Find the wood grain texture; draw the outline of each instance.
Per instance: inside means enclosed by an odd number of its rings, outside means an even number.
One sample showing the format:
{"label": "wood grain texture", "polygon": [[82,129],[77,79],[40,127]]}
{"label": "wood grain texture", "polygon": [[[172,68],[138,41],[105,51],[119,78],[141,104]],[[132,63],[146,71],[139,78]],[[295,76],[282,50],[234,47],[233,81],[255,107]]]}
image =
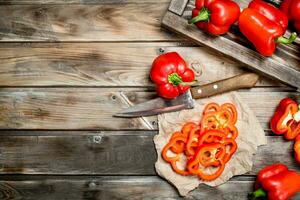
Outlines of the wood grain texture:
{"label": "wood grain texture", "polygon": [[[5,43],[0,46],[0,86],[147,86],[154,87],[149,78],[149,71],[153,60],[161,52],[165,52],[176,51],[186,60],[188,65],[196,72],[199,84],[204,84],[237,75],[245,72],[241,64],[224,57],[217,53],[204,47],[197,47],[190,43],[174,43],[165,42],[161,43],[122,43],[122,45],[115,43],[11,43]],[[276,82],[262,77],[256,86],[281,86]]]}
{"label": "wood grain texture", "polygon": [[188,0],[171,0],[170,3],[168,10],[177,14],[181,16],[183,13],[188,2]]}
{"label": "wood grain texture", "polygon": [[161,18],[168,7],[168,3],[158,3],[136,3],[132,4],[128,3],[119,5],[120,4],[84,5],[71,5],[67,6],[61,5],[4,5],[0,7],[0,40],[5,41],[88,41],[92,42],[97,41],[152,41],[177,40],[180,38],[161,30]]}
{"label": "wood grain texture", "polygon": [[[133,118],[117,118],[111,116],[132,104],[131,105],[137,104],[156,97],[155,92],[146,90],[142,88],[139,89],[125,88],[120,89],[116,88],[2,88],[0,91],[0,129],[64,129],[113,130],[133,130],[137,129],[142,130],[146,130],[157,129],[157,117]],[[280,90],[264,89],[258,89],[246,90],[239,92],[242,98],[254,112],[264,129],[269,129],[269,121],[276,107],[281,99],[289,95],[299,101],[300,99],[300,94],[293,92],[280,92]]]}
{"label": "wood grain texture", "polygon": [[[138,132],[119,132],[86,132],[77,135],[76,131],[65,136],[64,132],[56,131],[55,135],[49,136],[40,131],[33,134],[35,135],[18,135],[18,132],[11,132],[5,136],[1,136],[0,145],[0,174],[57,174],[72,175],[76,174],[121,175],[155,175],[154,164],[157,160],[157,156],[153,142],[153,136],[158,133],[154,131]],[[257,154],[255,155],[253,169],[247,175],[254,175],[263,167],[269,164],[278,162],[282,162],[294,169],[300,170],[299,166],[294,160],[292,154],[292,147],[293,143],[284,141],[282,137],[274,136],[268,136],[268,145],[259,147]]]}
{"label": "wood grain texture", "polygon": [[[0,181],[0,198],[5,200],[14,199],[41,199],[45,200],[60,199],[72,200],[89,199],[97,200],[110,199],[128,199],[132,200],[147,199],[166,199],[170,200],[181,199],[175,189],[165,181],[157,177],[151,176],[147,177],[135,176],[128,177],[124,176],[90,177],[67,178],[63,177],[54,178],[50,177],[31,177],[27,179],[12,178]],[[254,182],[253,178],[244,179],[235,179],[224,184],[214,188],[209,186],[201,185],[189,194],[186,199],[191,199],[196,200],[205,199],[218,200],[222,199],[231,200],[247,200],[247,194],[252,191]],[[292,199],[295,200],[300,199],[300,193]]]}

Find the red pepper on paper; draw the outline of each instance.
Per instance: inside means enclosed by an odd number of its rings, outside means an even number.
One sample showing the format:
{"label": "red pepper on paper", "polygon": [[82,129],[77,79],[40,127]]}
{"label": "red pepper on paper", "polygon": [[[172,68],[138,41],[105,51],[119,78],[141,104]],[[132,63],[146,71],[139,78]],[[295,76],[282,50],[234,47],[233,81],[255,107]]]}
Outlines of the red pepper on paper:
{"label": "red pepper on paper", "polygon": [[270,126],[273,132],[277,134],[284,134],[285,138],[289,140],[291,140],[295,138],[300,132],[300,113],[297,102],[290,98],[286,98],[282,99],[277,108],[270,122]]}
{"label": "red pepper on paper", "polygon": [[213,35],[220,35],[226,33],[229,29],[232,24],[236,22],[238,18],[240,13],[240,9],[238,4],[233,1],[229,0],[196,0],[195,7],[192,12],[192,18],[189,22],[190,24],[193,23],[200,29],[202,29],[207,32]]}
{"label": "red pepper on paper", "polygon": [[[171,136],[168,143],[164,147],[161,153],[162,158],[171,165],[174,172],[183,176],[196,175],[201,179],[206,181],[210,181],[214,180],[220,176],[224,170],[226,164],[237,150],[237,144],[235,140],[238,134],[237,130],[236,128],[236,133],[232,134],[227,131],[226,127],[235,127],[238,115],[237,111],[234,105],[230,103],[227,103],[220,105],[216,103],[211,103],[206,105],[203,112],[203,117],[208,115],[212,118],[204,121],[202,119],[199,125],[193,122],[189,122],[185,123],[180,131],[175,131]],[[215,123],[215,120],[219,120],[218,127]],[[203,126],[207,127],[203,130],[200,128]],[[177,165],[179,161],[181,163],[180,167]]]}
{"label": "red pepper on paper", "polygon": [[258,173],[256,181],[255,186],[256,191],[250,194],[250,198],[254,199],[262,197],[268,197],[269,200],[288,200],[298,192],[300,192],[300,174],[295,171],[289,170],[286,165],[280,164],[273,164],[275,165],[268,166],[263,169]]}
{"label": "red pepper on paper", "polygon": [[288,16],[289,20],[293,21],[294,28],[296,29],[299,34],[300,30],[300,0],[284,0],[281,5],[280,7],[280,11],[281,10]]}
{"label": "red pepper on paper", "polygon": [[150,73],[150,77],[157,87],[157,92],[159,96],[170,99],[174,98],[188,90],[190,86],[196,83],[195,79],[195,75],[193,71],[187,67],[186,63],[183,59],[178,53],[174,52],[169,52],[171,53],[166,53],[159,56],[153,61],[152,67]]}
{"label": "red pepper on paper", "polygon": [[240,30],[245,37],[254,45],[257,51],[261,54],[265,56],[270,56],[273,54],[278,43],[285,44],[291,44],[296,38],[296,33],[292,33],[290,37],[288,38],[283,37],[287,27],[288,21],[287,16],[281,11],[275,7],[267,3],[260,0],[254,0],[249,4],[248,8],[244,9],[239,18],[239,26]]}

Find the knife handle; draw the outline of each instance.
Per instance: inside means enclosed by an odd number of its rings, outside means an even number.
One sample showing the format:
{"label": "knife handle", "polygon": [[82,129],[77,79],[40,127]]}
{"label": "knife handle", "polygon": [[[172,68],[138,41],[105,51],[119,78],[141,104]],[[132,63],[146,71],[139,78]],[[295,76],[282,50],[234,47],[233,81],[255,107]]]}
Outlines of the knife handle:
{"label": "knife handle", "polygon": [[246,73],[225,79],[215,82],[204,85],[191,88],[191,93],[193,98],[196,99],[208,97],[218,94],[235,90],[245,88],[251,88],[255,85],[259,78],[258,74],[252,73]]}

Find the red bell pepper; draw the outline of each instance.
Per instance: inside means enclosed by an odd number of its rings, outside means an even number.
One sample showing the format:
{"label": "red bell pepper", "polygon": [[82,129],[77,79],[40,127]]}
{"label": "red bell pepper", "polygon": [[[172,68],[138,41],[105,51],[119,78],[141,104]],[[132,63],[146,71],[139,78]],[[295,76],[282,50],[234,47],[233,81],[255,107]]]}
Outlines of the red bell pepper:
{"label": "red bell pepper", "polygon": [[300,1],[298,0],[284,0],[281,5],[280,7],[280,11],[281,10],[288,16],[289,20],[293,21],[294,26],[297,32],[299,33],[300,31]]}
{"label": "red bell pepper", "polygon": [[291,140],[295,138],[300,132],[300,112],[298,106],[298,105],[295,101],[290,98],[285,98],[283,99],[282,99],[277,108],[270,122],[270,126],[273,132],[280,135],[280,134],[284,134],[284,135],[286,139]]}
{"label": "red bell pepper", "polygon": [[256,181],[255,188],[257,190],[249,195],[254,199],[267,196],[269,200],[287,200],[293,196],[300,191],[300,174],[295,171],[289,170],[286,165],[280,164],[273,164],[275,165],[268,166],[261,170],[258,174]]}
{"label": "red bell pepper", "polygon": [[192,12],[192,18],[189,22],[190,24],[195,23],[198,28],[204,30],[209,33],[213,35],[220,35],[226,33],[229,29],[232,24],[236,22],[238,18],[240,13],[240,9],[238,4],[233,1],[229,0],[196,0],[195,7]]}
{"label": "red bell pepper", "polygon": [[274,53],[277,43],[285,44],[289,44],[293,42],[296,38],[297,34],[293,32],[289,38],[282,37],[286,31],[287,23],[287,16],[283,12],[271,5],[260,0],[255,0],[250,3],[248,8],[244,9],[239,18],[239,26],[240,30],[245,36],[255,47],[257,51],[261,54],[265,56],[270,56]]}
{"label": "red bell pepper", "polygon": [[296,137],[294,145],[294,156],[296,161],[300,164],[300,134]]}
{"label": "red bell pepper", "polygon": [[150,77],[157,87],[157,92],[159,96],[170,99],[174,98],[188,90],[190,86],[196,83],[195,78],[195,74],[191,69],[187,67],[186,63],[183,59],[178,53],[174,52],[169,52],[171,53],[166,53],[159,56],[153,61],[152,67],[150,73]]}

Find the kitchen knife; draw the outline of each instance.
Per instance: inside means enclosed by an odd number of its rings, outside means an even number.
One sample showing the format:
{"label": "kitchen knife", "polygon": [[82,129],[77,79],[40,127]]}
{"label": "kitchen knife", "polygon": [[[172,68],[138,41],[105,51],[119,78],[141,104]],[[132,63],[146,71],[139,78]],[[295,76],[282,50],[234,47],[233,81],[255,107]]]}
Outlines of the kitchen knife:
{"label": "kitchen knife", "polygon": [[193,99],[197,99],[209,97],[218,94],[239,89],[246,88],[250,88],[254,86],[258,80],[259,76],[254,73],[246,73],[218,81],[200,86],[193,87],[188,91],[174,99],[170,100],[165,99],[159,97],[149,101],[135,105],[126,109],[122,110],[121,112],[114,115],[116,117],[135,117],[148,116],[155,115],[168,112],[178,111],[184,109],[192,109],[195,103]]}

